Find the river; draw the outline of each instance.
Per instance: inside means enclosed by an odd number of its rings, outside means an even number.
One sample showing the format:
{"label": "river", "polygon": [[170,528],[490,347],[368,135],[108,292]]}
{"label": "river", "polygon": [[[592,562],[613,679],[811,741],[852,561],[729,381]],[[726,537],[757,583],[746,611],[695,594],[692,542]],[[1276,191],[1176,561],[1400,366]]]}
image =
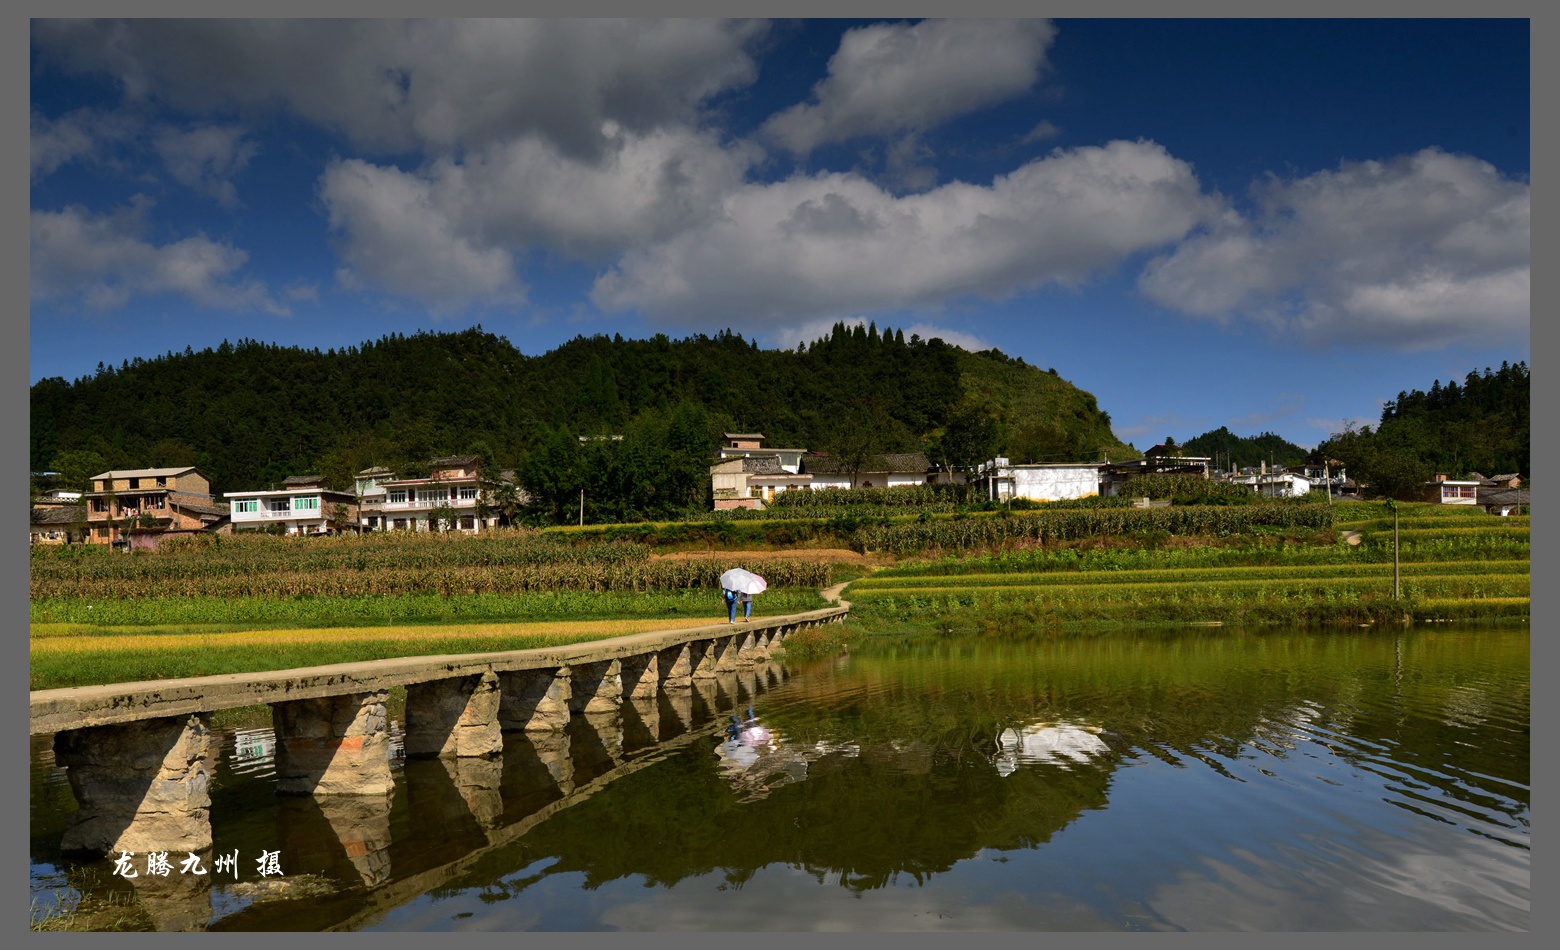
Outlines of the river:
{"label": "river", "polygon": [[[771,664],[601,723],[577,717],[566,735],[535,741],[509,735],[501,761],[395,760],[396,791],[385,800],[277,799],[272,788],[272,740],[263,713],[219,721],[212,765],[213,853],[240,853],[236,873],[116,876],[113,860],[74,861],[56,847],[75,804],[45,736],[32,744],[31,879],[35,907],[89,894],[95,926],[152,930],[1239,930],[1527,930],[1530,912],[1530,680],[1527,630],[1446,626],[1399,631],[1304,632],[1221,628],[1100,635],[878,638],[827,660]],[[260,875],[256,858],[272,852],[281,875]]]}

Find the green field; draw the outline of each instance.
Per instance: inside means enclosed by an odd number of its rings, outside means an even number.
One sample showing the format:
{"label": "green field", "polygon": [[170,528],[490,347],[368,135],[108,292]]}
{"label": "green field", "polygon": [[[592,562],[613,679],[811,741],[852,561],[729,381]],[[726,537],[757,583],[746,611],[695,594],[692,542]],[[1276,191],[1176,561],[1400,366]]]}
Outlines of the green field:
{"label": "green field", "polygon": [[[1031,624],[1073,628],[1196,623],[1392,623],[1472,619],[1526,620],[1530,607],[1529,525],[1526,517],[1501,518],[1431,505],[1403,504],[1398,515],[1398,568],[1395,573],[1392,513],[1383,504],[1339,503],[1331,509],[1337,541],[1292,537],[1281,542],[1255,534],[1176,546],[1145,544],[1084,548],[1041,545],[908,562],[853,582],[844,594],[853,605],[853,621],[869,631],[905,625],[1001,627]],[[1343,539],[1358,532],[1358,545]]]}

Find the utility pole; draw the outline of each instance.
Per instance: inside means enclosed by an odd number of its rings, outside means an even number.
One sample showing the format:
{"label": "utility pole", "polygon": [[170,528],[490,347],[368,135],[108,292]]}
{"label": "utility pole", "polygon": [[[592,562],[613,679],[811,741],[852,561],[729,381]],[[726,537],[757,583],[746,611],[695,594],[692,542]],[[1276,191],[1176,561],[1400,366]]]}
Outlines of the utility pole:
{"label": "utility pole", "polygon": [[582,486],[580,493],[579,525],[583,527],[584,507],[584,490]]}

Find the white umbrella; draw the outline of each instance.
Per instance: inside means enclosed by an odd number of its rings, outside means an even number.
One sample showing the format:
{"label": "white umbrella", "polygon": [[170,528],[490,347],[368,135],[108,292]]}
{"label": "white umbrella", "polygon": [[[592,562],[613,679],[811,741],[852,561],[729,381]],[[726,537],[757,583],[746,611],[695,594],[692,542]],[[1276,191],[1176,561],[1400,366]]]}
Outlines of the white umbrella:
{"label": "white umbrella", "polygon": [[767,589],[767,582],[760,576],[744,569],[734,568],[723,573],[720,578],[722,588],[752,595],[760,593]]}

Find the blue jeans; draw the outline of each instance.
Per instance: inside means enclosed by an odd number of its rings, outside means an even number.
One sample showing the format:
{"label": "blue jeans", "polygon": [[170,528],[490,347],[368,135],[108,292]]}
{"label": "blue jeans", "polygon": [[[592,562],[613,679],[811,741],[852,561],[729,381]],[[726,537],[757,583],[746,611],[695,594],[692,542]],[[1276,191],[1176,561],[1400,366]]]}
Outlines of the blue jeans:
{"label": "blue jeans", "polygon": [[736,612],[737,598],[733,595],[728,595],[726,598],[728,609],[728,622],[734,623]]}

